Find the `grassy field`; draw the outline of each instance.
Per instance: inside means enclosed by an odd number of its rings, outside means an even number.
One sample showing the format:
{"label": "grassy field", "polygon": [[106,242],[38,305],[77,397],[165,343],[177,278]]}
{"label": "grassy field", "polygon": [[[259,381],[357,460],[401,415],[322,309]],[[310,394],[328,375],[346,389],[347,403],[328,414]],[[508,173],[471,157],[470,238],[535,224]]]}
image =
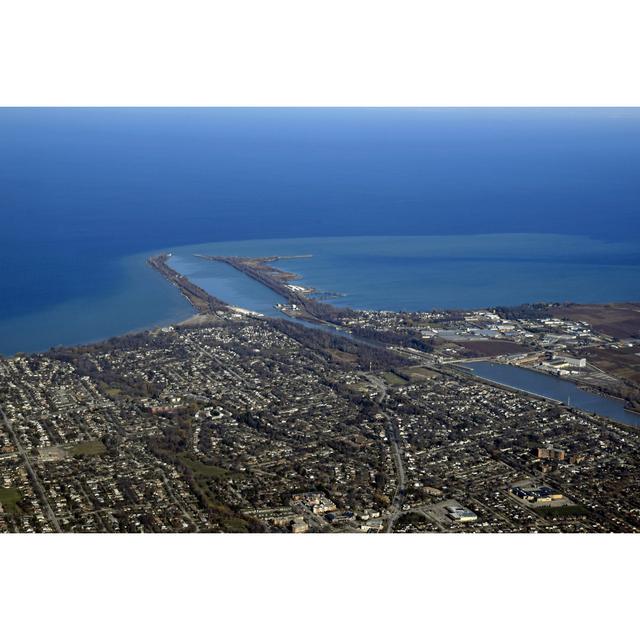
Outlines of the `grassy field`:
{"label": "grassy field", "polygon": [[408,381],[405,379],[392,372],[383,372],[382,376],[388,384],[398,386],[407,384]]}
{"label": "grassy field", "polygon": [[340,363],[354,364],[359,360],[357,355],[330,348],[326,348],[326,352],[330,354],[333,360]]}
{"label": "grassy field", "polygon": [[249,522],[238,515],[227,505],[220,502],[216,490],[216,481],[232,477],[237,474],[220,467],[205,464],[193,458],[189,453],[184,452],[177,455],[177,459],[183,464],[193,471],[192,486],[196,489],[196,493],[208,508],[216,512],[222,530],[228,532],[248,532],[250,527]]}
{"label": "grassy field", "polygon": [[183,453],[178,455],[178,459],[186,466],[192,470],[196,474],[206,478],[225,478],[229,476],[230,472],[223,468],[205,464],[193,458],[188,454]]}
{"label": "grassy field", "polygon": [[107,395],[112,398],[116,398],[122,394],[122,390],[120,388],[111,386],[101,382],[100,386],[101,390]]}
{"label": "grassy field", "polygon": [[20,508],[17,503],[22,499],[22,495],[18,489],[10,488],[4,488],[0,487],[0,503],[5,511],[9,513],[16,513],[20,512]]}
{"label": "grassy field", "polygon": [[636,384],[640,384],[640,358],[636,355],[640,350],[638,346],[618,349],[612,349],[592,348],[582,351],[579,355],[587,357],[588,362],[603,370],[613,376],[622,380],[627,380]]}
{"label": "grassy field", "polygon": [[355,383],[351,384],[348,384],[349,389],[351,389],[360,393],[365,394],[370,392],[372,388],[370,385],[362,383]]}
{"label": "grassy field", "polygon": [[439,376],[439,374],[435,372],[425,368],[418,366],[412,367],[407,367],[400,369],[400,372],[411,380],[411,382],[420,382],[429,379],[435,378]]}
{"label": "grassy field", "polygon": [[79,443],[70,449],[70,454],[74,456],[85,456],[100,455],[106,452],[106,448],[100,440],[93,440]]}
{"label": "grassy field", "polygon": [[535,509],[536,513],[548,518],[558,517],[563,518],[576,517],[588,515],[588,510],[584,507],[580,505],[563,505],[565,506],[553,507],[539,507]]}

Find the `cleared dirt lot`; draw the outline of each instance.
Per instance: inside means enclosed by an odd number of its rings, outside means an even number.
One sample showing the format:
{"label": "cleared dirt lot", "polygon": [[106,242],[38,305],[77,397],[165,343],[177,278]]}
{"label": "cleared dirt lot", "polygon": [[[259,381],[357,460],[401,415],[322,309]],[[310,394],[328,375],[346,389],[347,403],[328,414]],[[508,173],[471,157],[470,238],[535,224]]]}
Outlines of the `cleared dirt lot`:
{"label": "cleared dirt lot", "polygon": [[488,340],[470,340],[456,343],[463,349],[462,354],[467,357],[490,357],[500,355],[505,355],[519,353],[526,353],[529,347],[505,340]]}
{"label": "cleared dirt lot", "polygon": [[640,363],[639,346],[629,348],[616,350],[611,348],[605,349],[601,349],[595,348],[583,350],[582,353],[587,357],[588,361],[616,378],[623,380],[627,380],[640,385]]}
{"label": "cleared dirt lot", "polygon": [[613,304],[590,305],[567,304],[551,308],[551,313],[555,318],[589,322],[595,330],[616,338],[625,338],[640,337],[640,303],[611,303]]}

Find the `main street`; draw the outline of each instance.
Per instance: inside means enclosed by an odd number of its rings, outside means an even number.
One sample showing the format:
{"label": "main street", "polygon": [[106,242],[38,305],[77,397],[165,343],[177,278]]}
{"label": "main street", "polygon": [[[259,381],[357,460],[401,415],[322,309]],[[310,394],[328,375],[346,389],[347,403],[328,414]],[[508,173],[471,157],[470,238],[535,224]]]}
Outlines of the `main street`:
{"label": "main street", "polygon": [[[382,410],[380,410],[386,421],[387,437],[392,450],[396,471],[397,481],[396,490],[392,499],[390,507],[386,531],[388,532],[392,531],[393,525],[402,512],[402,508],[404,501],[406,482],[406,475],[402,455],[400,435],[397,429],[393,424],[387,413]],[[387,398],[387,387],[386,383],[374,374],[368,373],[363,376],[375,387],[378,392],[376,400],[380,405]]]}
{"label": "main street", "polygon": [[394,524],[401,513],[405,494],[406,478],[399,438],[398,430],[388,423],[388,437],[392,448],[395,461],[397,476],[397,486],[391,503],[386,531],[391,532]]}

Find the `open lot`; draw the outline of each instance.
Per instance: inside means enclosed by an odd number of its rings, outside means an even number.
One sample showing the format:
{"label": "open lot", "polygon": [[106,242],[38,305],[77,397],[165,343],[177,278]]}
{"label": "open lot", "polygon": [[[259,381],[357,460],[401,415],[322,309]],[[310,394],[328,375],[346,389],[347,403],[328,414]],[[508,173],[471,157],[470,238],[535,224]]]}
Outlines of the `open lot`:
{"label": "open lot", "polygon": [[405,379],[392,372],[383,372],[382,376],[388,384],[398,386],[407,384],[408,380]]}
{"label": "open lot", "polygon": [[640,384],[640,357],[638,354],[640,348],[637,346],[618,349],[610,348],[592,348],[584,351],[584,355],[587,357],[588,361],[617,379],[630,381],[636,384]]}
{"label": "open lot", "polygon": [[504,340],[494,340],[488,339],[486,340],[470,340],[458,343],[463,349],[463,355],[467,357],[490,357],[500,355],[505,355],[519,353],[526,353],[528,349],[527,346]]}
{"label": "open lot", "polygon": [[20,511],[18,504],[22,498],[22,494],[18,489],[12,488],[6,488],[0,487],[0,504],[2,505],[3,509],[10,513],[15,513]]}
{"label": "open lot", "polygon": [[400,373],[407,376],[411,382],[418,382],[435,378],[441,375],[436,372],[419,366],[413,367],[405,367],[400,369]]}
{"label": "open lot", "polygon": [[595,330],[616,338],[640,337],[640,303],[617,303],[596,305],[582,304],[574,304],[561,305],[549,309],[555,318],[588,322]]}
{"label": "open lot", "polygon": [[84,456],[101,455],[106,452],[106,448],[101,440],[92,440],[90,441],[82,442],[75,445],[70,449],[70,454],[74,456]]}
{"label": "open lot", "polygon": [[467,523],[462,522],[457,524],[449,515],[448,507],[459,508],[464,506],[455,500],[449,499],[451,500],[446,500],[422,509],[422,512],[429,516],[438,523],[441,527],[446,528],[450,527],[455,524],[463,526]]}

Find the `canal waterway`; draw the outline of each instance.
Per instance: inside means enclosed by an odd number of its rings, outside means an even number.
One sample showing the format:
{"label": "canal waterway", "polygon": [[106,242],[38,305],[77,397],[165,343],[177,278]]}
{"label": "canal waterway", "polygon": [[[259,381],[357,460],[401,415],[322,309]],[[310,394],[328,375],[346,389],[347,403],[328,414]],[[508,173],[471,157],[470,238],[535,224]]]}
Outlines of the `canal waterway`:
{"label": "canal waterway", "polygon": [[603,396],[583,390],[572,382],[552,375],[540,373],[512,365],[507,365],[484,361],[465,363],[464,367],[480,378],[519,390],[561,402],[590,413],[594,413],[629,425],[640,426],[640,415],[624,410],[624,403],[620,400]]}

